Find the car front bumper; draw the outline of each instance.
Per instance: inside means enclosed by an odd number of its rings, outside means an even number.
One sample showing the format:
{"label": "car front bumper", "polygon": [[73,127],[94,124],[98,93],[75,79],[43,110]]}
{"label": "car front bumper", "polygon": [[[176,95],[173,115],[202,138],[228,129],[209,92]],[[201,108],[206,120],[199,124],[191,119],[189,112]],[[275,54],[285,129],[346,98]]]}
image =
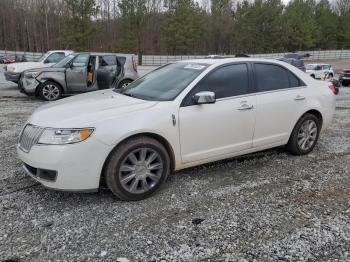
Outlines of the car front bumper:
{"label": "car front bumper", "polygon": [[21,73],[15,72],[11,72],[8,71],[4,72],[5,79],[8,81],[12,81],[13,82],[18,83],[18,82],[20,78]]}
{"label": "car front bumper", "polygon": [[28,153],[25,152],[17,145],[17,152],[19,157],[23,163],[23,167],[26,173],[46,187],[52,189],[67,191],[95,191],[98,189],[101,175],[104,163],[112,147],[108,146],[96,139],[91,137],[86,140],[79,143],[63,145],[34,145]]}
{"label": "car front bumper", "polygon": [[29,78],[25,77],[20,80],[21,81],[19,87],[20,85],[20,91],[24,92],[24,93],[29,95],[33,95],[36,93],[37,87],[41,84],[38,80],[34,78]]}

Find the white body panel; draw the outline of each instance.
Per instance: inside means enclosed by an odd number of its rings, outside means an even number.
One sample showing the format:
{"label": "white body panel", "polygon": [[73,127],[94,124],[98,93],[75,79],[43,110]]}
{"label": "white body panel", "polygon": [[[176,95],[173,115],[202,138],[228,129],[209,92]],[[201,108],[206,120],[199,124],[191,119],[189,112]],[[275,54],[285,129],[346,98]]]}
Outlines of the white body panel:
{"label": "white body panel", "polygon": [[[263,93],[253,93],[243,96],[219,99],[213,104],[197,105],[182,107],[181,103],[185,97],[202,77],[215,68],[226,63],[241,62],[241,59],[192,60],[191,63],[207,63],[212,64],[190,84],[172,101],[146,101],[122,95],[110,90],[99,91],[80,95],[68,98],[42,106],[29,118],[28,123],[42,127],[71,128],[95,127],[95,131],[86,141],[70,145],[34,145],[28,154],[18,149],[19,156],[22,161],[34,167],[58,171],[58,178],[56,182],[39,181],[48,187],[65,190],[89,190],[98,188],[100,178],[105,161],[111,151],[122,141],[131,136],[139,134],[154,134],[161,137],[168,142],[172,150],[175,170],[286,144],[294,126],[300,117],[309,110],[317,110],[323,117],[323,128],[327,127],[332,118],[335,106],[335,96],[328,87],[326,82],[314,80],[301,71],[286,63],[273,60],[247,58],[242,61],[260,61],[279,64],[296,74],[307,86]],[[237,110],[244,103],[252,106],[251,110]],[[294,99],[302,95],[305,99]]]}
{"label": "white body panel", "polygon": [[14,63],[7,65],[7,71],[15,73],[21,73],[26,70],[33,69],[37,69],[41,68],[50,67],[56,63],[45,63],[45,59],[50,55],[57,52],[61,53],[65,53],[65,57],[66,56],[74,52],[65,50],[63,51],[57,50],[53,50],[55,51],[50,51],[45,54],[45,57],[42,58],[42,61],[36,62],[24,62]]}

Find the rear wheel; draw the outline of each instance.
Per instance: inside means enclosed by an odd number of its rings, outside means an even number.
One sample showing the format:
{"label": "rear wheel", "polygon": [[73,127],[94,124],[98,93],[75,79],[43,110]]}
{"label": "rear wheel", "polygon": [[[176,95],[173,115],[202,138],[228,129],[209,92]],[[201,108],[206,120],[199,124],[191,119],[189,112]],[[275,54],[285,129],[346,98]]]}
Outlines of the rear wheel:
{"label": "rear wheel", "polygon": [[315,75],[313,74],[309,76],[311,76],[311,77],[315,79]]}
{"label": "rear wheel", "polygon": [[111,154],[106,164],[105,171],[105,175],[106,183],[110,190],[121,200],[139,200],[147,198],[155,192],[165,181],[170,171],[170,160],[167,152],[163,145],[153,138],[145,137],[140,137],[126,141],[116,148]]}
{"label": "rear wheel", "polygon": [[126,79],[124,80],[123,80],[119,83],[117,88],[120,89],[124,89],[133,81]]}
{"label": "rear wheel", "polygon": [[47,81],[42,85],[40,89],[39,94],[41,98],[47,101],[54,101],[60,99],[62,96],[62,88],[56,83],[51,81]]}
{"label": "rear wheel", "polygon": [[290,137],[287,147],[290,152],[296,155],[303,155],[308,153],[312,151],[317,142],[319,136],[320,126],[321,124],[319,119],[315,115],[311,114],[305,114],[297,123],[294,128]]}

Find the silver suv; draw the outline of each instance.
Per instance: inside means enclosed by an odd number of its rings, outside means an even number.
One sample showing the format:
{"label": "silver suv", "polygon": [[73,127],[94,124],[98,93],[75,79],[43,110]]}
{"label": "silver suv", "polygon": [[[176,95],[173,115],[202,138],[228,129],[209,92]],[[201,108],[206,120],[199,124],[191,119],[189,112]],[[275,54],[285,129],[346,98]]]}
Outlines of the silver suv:
{"label": "silver suv", "polygon": [[29,95],[36,95],[47,101],[53,101],[58,99],[65,95],[92,91],[111,88],[125,88],[129,83],[138,78],[136,58],[132,55],[107,53],[73,53],[58,63],[49,68],[34,69],[28,70],[24,72],[20,80],[19,87],[22,92]]}

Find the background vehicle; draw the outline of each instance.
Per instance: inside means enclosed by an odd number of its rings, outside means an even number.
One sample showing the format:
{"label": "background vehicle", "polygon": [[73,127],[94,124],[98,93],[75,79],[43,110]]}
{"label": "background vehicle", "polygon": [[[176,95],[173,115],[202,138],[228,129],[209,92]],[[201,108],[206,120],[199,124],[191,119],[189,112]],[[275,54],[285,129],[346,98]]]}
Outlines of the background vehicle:
{"label": "background vehicle", "polygon": [[6,80],[18,83],[22,72],[29,69],[49,67],[57,63],[70,54],[74,52],[73,51],[61,50],[56,50],[54,51],[50,51],[45,54],[40,58],[38,62],[28,62],[14,63],[7,66],[4,73]]}
{"label": "background vehicle", "polygon": [[306,67],[306,73],[310,75],[312,77],[316,79],[320,79],[326,75],[327,75],[331,78],[335,77],[334,76],[334,72],[331,64],[308,64]]}
{"label": "background vehicle", "polygon": [[25,71],[20,83],[20,90],[29,95],[38,95],[42,98],[49,101],[57,100],[64,94],[74,94],[83,92],[94,91],[100,89],[105,89],[113,87],[118,88],[125,88],[129,83],[138,78],[137,68],[132,55],[97,53],[74,53],[69,55],[61,61],[52,67],[46,68],[29,70]]}
{"label": "background vehicle", "polygon": [[246,58],[232,58],[228,59],[204,59],[176,62],[162,67],[136,80],[124,89],[118,90],[104,90],[76,96],[48,104],[38,109],[29,119],[20,136],[18,148],[19,157],[24,163],[24,168],[28,174],[47,187],[65,190],[96,190],[99,186],[101,175],[105,178],[107,185],[116,196],[125,200],[139,200],[149,196],[161,186],[171,171],[284,145],[294,154],[303,155],[312,151],[317,142],[321,130],[327,127],[332,119],[335,108],[334,86],[327,82],[315,80],[293,66],[277,60]]}
{"label": "background vehicle", "polygon": [[349,86],[350,84],[350,69],[343,69],[339,76],[339,82],[344,86]]}
{"label": "background vehicle", "polygon": [[11,55],[9,56],[0,56],[0,64],[9,64],[17,62],[25,62],[26,60],[23,54],[22,56],[16,55]]}
{"label": "background vehicle", "polygon": [[306,70],[303,60],[294,58],[282,57],[284,58],[280,58],[279,60],[290,64],[305,72]]}

